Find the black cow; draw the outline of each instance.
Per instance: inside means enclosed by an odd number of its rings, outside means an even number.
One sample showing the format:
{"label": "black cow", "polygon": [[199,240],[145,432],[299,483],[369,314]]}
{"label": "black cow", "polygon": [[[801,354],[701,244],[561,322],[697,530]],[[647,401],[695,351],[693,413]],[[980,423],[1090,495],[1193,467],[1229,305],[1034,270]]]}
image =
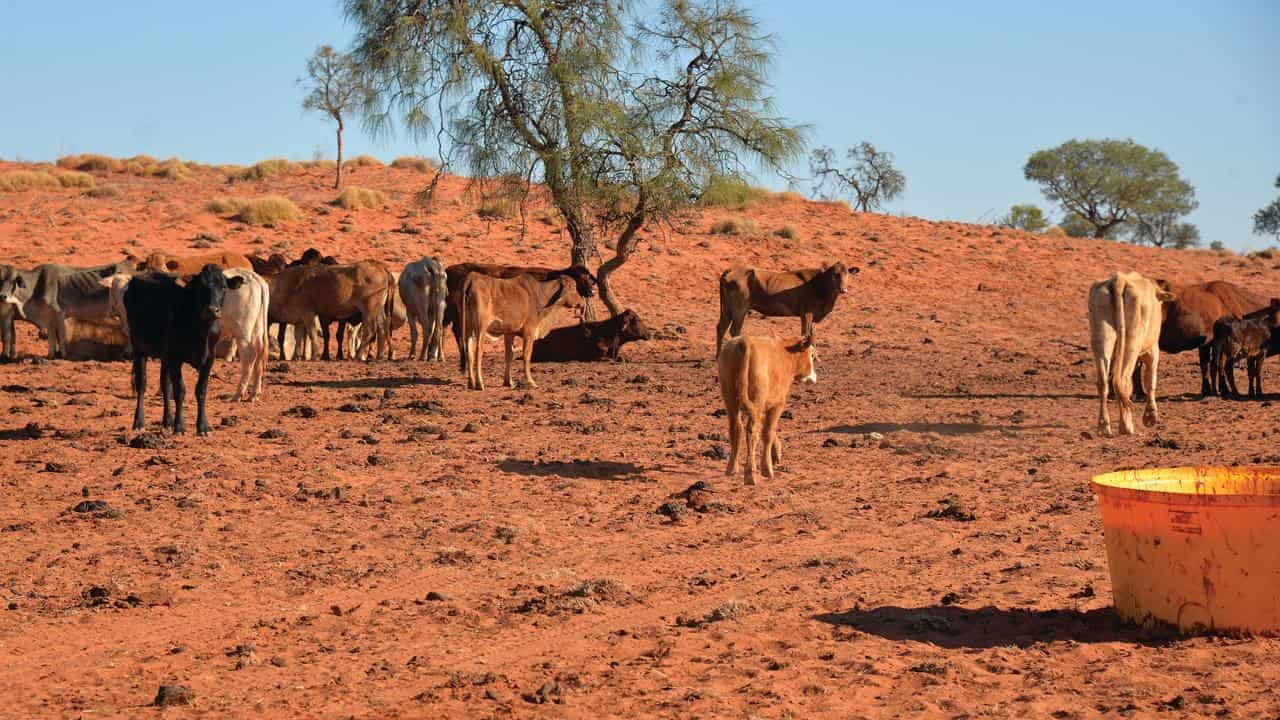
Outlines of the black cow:
{"label": "black cow", "polygon": [[533,362],[597,361],[607,358],[617,361],[622,346],[628,342],[651,339],[651,333],[636,313],[629,309],[607,320],[559,328],[551,331],[534,343]]}
{"label": "black cow", "polygon": [[146,379],[146,359],[153,356],[161,361],[161,386],[164,402],[163,427],[179,435],[185,432],[183,404],[185,392],[181,369],[185,362],[198,370],[196,389],[198,407],[197,434],[203,436],[210,433],[206,415],[206,398],[208,382],[220,329],[219,319],[227,289],[239,289],[244,281],[241,277],[227,278],[218,266],[209,264],[182,286],[174,276],[156,273],[135,277],[125,290],[124,301],[133,349],[133,386],[137,400],[132,430],[141,430],[144,426],[144,404]]}

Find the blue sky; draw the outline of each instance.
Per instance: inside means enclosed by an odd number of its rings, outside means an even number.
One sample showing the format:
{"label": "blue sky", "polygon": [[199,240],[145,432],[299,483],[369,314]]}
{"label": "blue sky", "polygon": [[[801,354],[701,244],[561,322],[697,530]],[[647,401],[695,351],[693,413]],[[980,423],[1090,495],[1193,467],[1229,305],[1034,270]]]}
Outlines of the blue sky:
{"label": "blue sky", "polygon": [[[774,80],[780,110],[793,120],[813,125],[813,143],[843,147],[865,139],[894,153],[908,180],[906,195],[887,210],[934,219],[987,220],[1016,202],[1047,204],[1036,187],[1022,179],[1021,168],[1030,152],[1073,138],[1128,137],[1166,152],[1196,188],[1201,207],[1191,216],[1206,238],[1241,250],[1266,246],[1266,239],[1251,235],[1251,214],[1277,196],[1273,184],[1280,171],[1280,3],[1273,0],[1202,2],[985,2],[852,3],[832,0],[751,0],[763,27],[777,36],[779,51]],[[307,159],[318,149],[332,157],[332,132],[321,119],[300,113],[301,92],[294,83],[308,54],[323,41],[343,46],[351,35],[336,2],[289,0],[253,3],[77,2],[60,9],[46,3],[0,0],[0,157],[39,160],[74,152],[143,153],[212,162],[248,163],[271,155]],[[404,138],[374,141],[356,129],[348,134],[348,154],[433,154]]]}

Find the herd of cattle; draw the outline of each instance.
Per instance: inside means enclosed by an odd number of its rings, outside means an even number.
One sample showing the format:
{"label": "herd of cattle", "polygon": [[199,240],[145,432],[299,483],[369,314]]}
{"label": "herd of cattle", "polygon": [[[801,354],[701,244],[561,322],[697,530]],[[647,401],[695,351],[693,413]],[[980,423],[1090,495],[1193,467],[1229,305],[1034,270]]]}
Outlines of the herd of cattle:
{"label": "herd of cattle", "polygon": [[[185,258],[159,253],[86,269],[48,263],[28,271],[0,264],[0,335],[5,359],[15,358],[15,320],[31,321],[47,339],[49,358],[73,357],[74,338],[107,342],[117,337],[132,360],[132,385],[137,398],[133,429],[142,430],[147,358],[159,359],[164,428],[184,433],[182,365],[197,368],[197,433],[207,435],[206,394],[214,357],[240,358],[240,378],[232,400],[253,400],[261,393],[267,359],[330,359],[330,328],[337,322],[337,359],[392,358],[392,332],[407,323],[410,334],[409,360],[445,360],[444,330],[451,327],[468,388],[483,390],[484,339],[502,338],[506,352],[504,385],[511,386],[514,339],[521,338],[524,383],[535,387],[530,363],[617,359],[623,344],[652,337],[640,318],[630,310],[600,322],[582,322],[550,330],[558,313],[583,307],[595,293],[595,280],[585,267],[550,268],[471,263],[447,266],[430,257],[406,264],[398,274],[376,259],[342,264],[312,248],[293,261],[277,253],[265,258],[221,252]],[[1280,299],[1267,299],[1220,281],[1180,287],[1128,272],[1094,283],[1089,295],[1089,320],[1100,402],[1099,431],[1112,435],[1107,396],[1114,390],[1121,409],[1121,432],[1134,433],[1134,401],[1146,398],[1145,424],[1158,422],[1155,394],[1159,354],[1199,350],[1203,395],[1239,396],[1234,377],[1235,362],[1247,363],[1250,397],[1261,398],[1261,360],[1280,351]],[[719,277],[720,316],[716,331],[717,363],[732,445],[727,473],[733,474],[745,446],[745,479],[753,483],[758,454],[766,478],[782,455],[777,426],[793,381],[815,382],[813,330],[830,312],[859,270],[837,262],[818,268],[773,272],[735,266]],[[740,335],[750,310],[766,315],[801,318],[801,338],[790,341]]]}

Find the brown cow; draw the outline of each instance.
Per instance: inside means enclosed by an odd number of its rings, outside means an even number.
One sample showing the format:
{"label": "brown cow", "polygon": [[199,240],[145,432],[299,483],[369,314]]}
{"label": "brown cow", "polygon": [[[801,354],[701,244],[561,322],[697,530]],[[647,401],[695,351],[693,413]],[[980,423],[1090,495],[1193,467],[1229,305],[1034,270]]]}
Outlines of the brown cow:
{"label": "brown cow", "polygon": [[717,356],[720,352],[727,329],[733,337],[740,334],[748,311],[753,310],[770,317],[801,317],[801,335],[812,337],[814,324],[822,321],[831,312],[838,297],[847,291],[848,278],[861,270],[856,267],[846,267],[842,262],[821,267],[777,272],[737,266],[724,271],[719,278],[720,316],[716,333]]}
{"label": "brown cow", "polygon": [[480,263],[457,263],[446,268],[446,303],[443,325],[451,325],[459,353],[460,368],[465,372],[467,368],[466,349],[460,324],[461,292],[463,282],[468,275],[477,273],[488,276],[509,279],[527,274],[537,280],[547,280],[564,275],[572,278],[577,291],[582,298],[593,297],[596,281],[587,268],[580,266],[571,266],[563,269]]}
{"label": "brown cow", "polygon": [[[1234,316],[1239,317],[1268,306],[1268,299],[1250,292],[1230,283],[1219,281],[1177,287],[1165,280],[1156,279],[1159,288],[1174,295],[1174,301],[1163,304],[1164,317],[1160,332],[1159,349],[1164,353],[1175,354],[1194,349],[1198,350],[1202,384],[1200,394],[1202,398],[1217,393],[1215,373],[1211,373],[1211,344],[1214,324],[1221,318]],[[1145,393],[1135,391],[1134,400],[1144,400]],[[1141,389],[1138,376],[1134,374],[1134,389]]]}
{"label": "brown cow", "polygon": [[543,281],[526,274],[511,278],[497,278],[473,272],[468,274],[462,285],[460,323],[466,349],[468,388],[484,390],[482,370],[483,340],[487,336],[504,338],[506,360],[504,386],[512,387],[511,370],[514,338],[518,335],[522,340],[524,378],[527,386],[536,387],[530,372],[534,342],[544,333],[557,309],[581,307],[582,299],[576,290],[574,278],[562,273]]}
{"label": "brown cow", "polygon": [[283,255],[279,253],[272,253],[269,257],[263,258],[255,254],[246,256],[252,266],[253,271],[263,278],[269,280],[277,275],[289,265],[288,259]]}
{"label": "brown cow", "polygon": [[181,257],[159,252],[152,253],[136,268],[140,271],[145,270],[154,270],[184,277],[199,274],[204,266],[211,264],[223,269],[240,268],[253,270],[253,265],[245,255],[224,251]]}
{"label": "brown cow", "polygon": [[1213,367],[1220,396],[1225,399],[1239,399],[1240,395],[1235,380],[1235,363],[1241,360],[1246,362],[1249,386],[1248,393],[1250,398],[1261,399],[1263,395],[1261,384],[1261,367],[1263,360],[1276,350],[1274,338],[1280,333],[1280,299],[1273,298],[1267,308],[1247,314],[1244,318],[1231,317],[1219,319],[1215,324],[1212,345]]}
{"label": "brown cow", "polygon": [[784,409],[790,388],[795,379],[809,384],[816,383],[815,354],[811,338],[806,337],[788,343],[776,339],[752,336],[740,336],[727,340],[718,356],[719,381],[728,419],[731,450],[726,471],[727,476],[733,476],[745,440],[744,476],[746,484],[754,485],[759,432],[763,445],[760,449],[764,477],[774,477],[774,462],[781,463],[781,444],[778,434],[778,422]]}
{"label": "brown cow", "polygon": [[[270,295],[269,313],[270,321],[280,323],[279,342],[284,347],[285,325],[296,324],[304,328],[313,347],[315,343],[315,320],[319,319],[324,339],[322,359],[329,360],[329,327],[332,322],[360,318],[371,325],[377,341],[377,357],[385,353],[387,341],[388,292],[395,293],[387,267],[378,261],[364,261],[349,265],[324,265],[288,267],[273,279]],[[343,359],[344,351],[340,342],[338,350],[339,359]]]}

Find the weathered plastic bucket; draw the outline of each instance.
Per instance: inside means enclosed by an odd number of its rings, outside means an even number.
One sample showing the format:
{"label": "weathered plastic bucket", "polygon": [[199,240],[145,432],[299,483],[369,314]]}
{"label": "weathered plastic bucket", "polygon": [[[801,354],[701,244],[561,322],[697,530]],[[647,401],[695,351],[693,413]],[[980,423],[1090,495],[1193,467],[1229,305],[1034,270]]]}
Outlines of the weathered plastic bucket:
{"label": "weathered plastic bucket", "polygon": [[1208,631],[1280,635],[1280,467],[1178,468],[1109,472],[1093,478],[1092,487],[1099,499],[1116,611],[1124,618],[1148,626],[1158,620],[1177,625],[1184,632]]}

